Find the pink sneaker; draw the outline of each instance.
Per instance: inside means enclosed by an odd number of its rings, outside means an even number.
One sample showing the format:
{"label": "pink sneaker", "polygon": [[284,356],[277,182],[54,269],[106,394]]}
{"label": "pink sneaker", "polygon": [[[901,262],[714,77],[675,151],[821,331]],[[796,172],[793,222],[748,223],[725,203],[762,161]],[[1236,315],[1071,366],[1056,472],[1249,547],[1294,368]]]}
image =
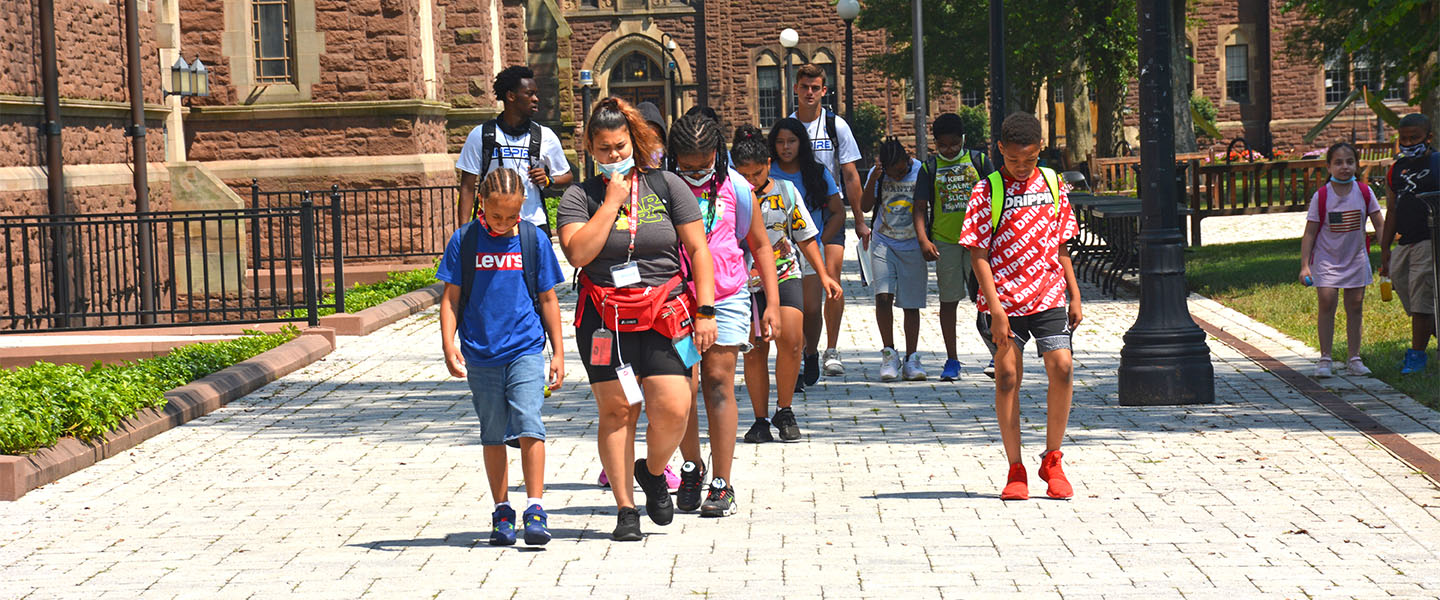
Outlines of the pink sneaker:
{"label": "pink sneaker", "polygon": [[668,489],[672,491],[678,490],[681,482],[679,475],[674,472],[673,465],[667,465],[664,472],[665,477]]}
{"label": "pink sneaker", "polygon": [[598,485],[603,488],[606,488],[610,487],[610,482],[608,477],[602,467],[598,480]]}

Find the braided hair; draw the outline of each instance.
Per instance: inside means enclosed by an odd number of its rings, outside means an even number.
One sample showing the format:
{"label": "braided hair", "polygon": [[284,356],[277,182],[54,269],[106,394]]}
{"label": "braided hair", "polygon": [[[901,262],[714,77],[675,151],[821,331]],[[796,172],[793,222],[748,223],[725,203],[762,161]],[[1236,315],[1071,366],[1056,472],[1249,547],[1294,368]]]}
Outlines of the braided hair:
{"label": "braided hair", "polygon": [[[673,124],[670,131],[666,155],[667,166],[672,171],[676,170],[675,156],[714,151],[715,155],[713,166],[715,171],[709,183],[710,211],[715,211],[717,193],[720,185],[728,174],[728,163],[725,139],[722,133],[718,116],[712,108],[696,106],[692,108],[680,119]],[[707,223],[714,217],[707,214]]]}
{"label": "braided hair", "polygon": [[790,131],[798,140],[798,148],[795,160],[800,167],[801,181],[805,189],[805,202],[807,210],[812,211],[819,210],[827,205],[828,197],[828,186],[824,183],[825,167],[816,161],[808,132],[803,124],[797,118],[788,117],[778,120],[768,135],[768,146],[772,156],[778,157],[779,153],[776,149],[778,136],[781,130]]}
{"label": "braided hair", "polygon": [[746,164],[761,163],[771,158],[771,152],[763,133],[757,127],[748,124],[737,127],[733,137],[730,154],[735,164]]}
{"label": "braided hair", "polygon": [[896,136],[890,136],[881,145],[878,152],[880,161],[880,166],[883,169],[892,165],[908,161],[910,157],[908,152]]}
{"label": "braided hair", "polygon": [[499,168],[491,171],[480,185],[478,192],[481,198],[487,198],[493,195],[525,195],[523,178],[515,171],[509,168]]}

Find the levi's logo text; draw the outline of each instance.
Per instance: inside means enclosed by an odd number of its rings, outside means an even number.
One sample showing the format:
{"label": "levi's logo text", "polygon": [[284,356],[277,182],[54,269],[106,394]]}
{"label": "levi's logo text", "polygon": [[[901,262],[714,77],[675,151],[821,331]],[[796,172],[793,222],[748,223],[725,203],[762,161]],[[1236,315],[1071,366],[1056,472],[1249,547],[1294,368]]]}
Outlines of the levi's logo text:
{"label": "levi's logo text", "polygon": [[523,270],[523,261],[521,253],[477,253],[475,269],[487,271],[518,271]]}

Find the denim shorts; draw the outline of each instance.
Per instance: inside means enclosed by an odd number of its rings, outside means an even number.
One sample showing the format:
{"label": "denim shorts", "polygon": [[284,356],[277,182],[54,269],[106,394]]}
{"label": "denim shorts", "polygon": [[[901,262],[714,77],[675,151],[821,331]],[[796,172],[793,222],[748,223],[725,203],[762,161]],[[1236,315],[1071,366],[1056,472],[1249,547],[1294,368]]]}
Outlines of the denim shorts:
{"label": "denim shorts", "polygon": [[739,347],[742,353],[750,349],[750,335],[753,317],[750,291],[742,288],[739,292],[715,304],[717,332],[716,346],[730,346]]}
{"label": "denim shorts", "polygon": [[544,399],[544,388],[548,371],[546,362],[542,354],[524,355],[507,365],[491,367],[467,366],[467,379],[472,392],[472,399],[481,427],[481,444],[487,446],[501,445],[523,438],[545,439],[545,429],[540,414]]}
{"label": "denim shorts", "polygon": [[[828,208],[822,208],[811,212],[812,222],[818,231],[823,233],[824,227],[829,218],[832,214]],[[831,240],[824,242],[826,244],[844,247],[846,242],[846,223],[842,221],[842,224]],[[817,242],[821,241],[817,235]]]}

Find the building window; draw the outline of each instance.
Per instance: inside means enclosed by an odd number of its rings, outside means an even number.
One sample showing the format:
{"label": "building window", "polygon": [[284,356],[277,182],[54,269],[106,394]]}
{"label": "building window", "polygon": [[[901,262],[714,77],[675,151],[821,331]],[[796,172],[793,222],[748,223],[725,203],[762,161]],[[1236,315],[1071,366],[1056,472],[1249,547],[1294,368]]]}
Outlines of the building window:
{"label": "building window", "polygon": [[1248,74],[1248,45],[1229,45],[1225,47],[1226,71],[1226,95],[1229,100],[1237,103],[1248,104],[1250,100],[1250,86]]}
{"label": "building window", "polygon": [[581,0],[579,5],[583,8],[599,8],[598,0]]}
{"label": "building window", "polygon": [[1324,100],[1327,105],[1335,105],[1341,102],[1348,96],[1350,91],[1349,82],[1349,75],[1346,60],[1338,57],[1327,60],[1324,73]]}
{"label": "building window", "polygon": [[916,98],[916,91],[912,81],[907,79],[903,83],[903,94],[905,110],[909,114],[915,114]]}
{"label": "building window", "polygon": [[774,64],[767,66],[758,66],[756,71],[758,96],[757,101],[757,109],[760,126],[767,130],[782,117],[780,68]]}
{"label": "building window", "polygon": [[840,86],[837,78],[836,67],[834,63],[827,63],[820,65],[825,73],[827,84],[827,91],[822,100],[822,106],[828,108],[833,112],[839,112],[838,108],[838,96],[837,91]]}
{"label": "building window", "polygon": [[1377,93],[1383,85],[1381,69],[1377,67],[1371,67],[1368,61],[1364,59],[1358,58],[1352,63],[1352,89],[1364,88],[1371,93]]}
{"label": "building window", "polygon": [[975,107],[983,105],[985,98],[985,90],[978,86],[961,88],[960,97],[962,105],[969,107]]}
{"label": "building window", "polygon": [[253,0],[252,26],[255,64],[255,82],[260,85],[294,83],[293,55],[292,9],[290,0]]}
{"label": "building window", "polygon": [[1392,68],[1386,68],[1386,74],[1392,78],[1384,90],[1384,101],[1404,101],[1408,100],[1408,78],[1407,74],[1396,69]]}

